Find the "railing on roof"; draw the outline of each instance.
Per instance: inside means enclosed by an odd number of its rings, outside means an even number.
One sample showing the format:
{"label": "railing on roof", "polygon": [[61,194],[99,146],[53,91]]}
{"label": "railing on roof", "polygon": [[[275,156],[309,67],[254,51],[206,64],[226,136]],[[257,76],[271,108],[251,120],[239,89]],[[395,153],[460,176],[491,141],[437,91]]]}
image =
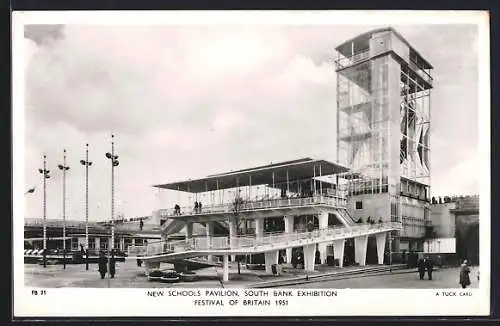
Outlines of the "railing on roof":
{"label": "railing on roof", "polygon": [[177,253],[200,250],[228,250],[249,249],[255,251],[261,250],[268,246],[273,247],[292,245],[303,240],[313,243],[318,242],[318,239],[327,238],[332,240],[336,238],[347,238],[378,233],[383,232],[402,229],[401,223],[397,222],[386,222],[375,224],[359,224],[348,227],[340,226],[334,226],[323,229],[319,229],[309,232],[274,233],[261,236],[250,236],[244,235],[232,237],[202,237],[173,241],[167,241],[163,240],[154,242],[149,242],[144,246],[129,246],[128,256],[150,256]]}
{"label": "railing on roof", "polygon": [[[64,223],[67,228],[85,228],[85,222],[73,221],[67,221],[65,222],[61,220],[47,219],[44,224],[48,227],[59,227],[63,228]],[[26,220],[25,218],[24,225],[27,226],[43,226],[44,222],[43,219],[32,219]],[[103,227],[100,225],[98,225],[94,223],[89,223],[89,227],[95,228]]]}
{"label": "railing on roof", "polygon": [[[238,208],[239,212],[250,211],[260,209],[274,209],[292,207],[296,207],[322,204],[340,208],[344,208],[347,204],[347,200],[344,196],[339,194],[338,196],[330,196],[314,195],[310,197],[298,198],[269,199],[265,200],[249,201],[243,201]],[[159,213],[161,217],[189,215],[212,214],[217,214],[232,213],[234,208],[234,203],[225,203],[225,204],[210,206],[203,206],[201,210],[196,210],[192,207],[181,207],[179,212],[176,212],[175,209],[160,209]]]}
{"label": "railing on roof", "polygon": [[341,69],[352,65],[367,59],[369,58],[369,49],[364,49],[360,51],[351,56],[347,57],[344,57],[337,60],[335,62],[337,69]]}

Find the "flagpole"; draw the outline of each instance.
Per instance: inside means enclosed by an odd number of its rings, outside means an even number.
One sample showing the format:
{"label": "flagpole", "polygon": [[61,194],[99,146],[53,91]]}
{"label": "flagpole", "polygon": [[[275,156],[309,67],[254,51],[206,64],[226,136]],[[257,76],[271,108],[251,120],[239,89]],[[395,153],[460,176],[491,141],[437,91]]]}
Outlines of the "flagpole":
{"label": "flagpole", "polygon": [[88,258],[89,252],[89,230],[88,226],[89,212],[89,186],[88,188],[89,182],[89,167],[93,164],[89,159],[89,145],[87,142],[86,147],[86,156],[85,160],[80,160],[81,165],[85,165],[85,243],[86,249],[85,253],[86,257],[86,270],[90,269],[89,268]]}

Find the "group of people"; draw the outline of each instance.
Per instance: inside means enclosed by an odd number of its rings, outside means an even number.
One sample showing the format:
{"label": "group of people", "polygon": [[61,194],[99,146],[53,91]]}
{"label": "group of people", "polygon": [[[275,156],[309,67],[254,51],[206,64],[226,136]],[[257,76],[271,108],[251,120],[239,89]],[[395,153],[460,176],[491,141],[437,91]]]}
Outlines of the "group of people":
{"label": "group of people", "polygon": [[[101,251],[99,256],[98,263],[99,269],[98,269],[102,280],[103,279],[104,279],[108,270],[108,259],[103,251]],[[114,251],[111,252],[111,256],[109,259],[109,270],[110,278],[114,278],[114,277],[116,273],[116,259],[114,253]]]}
{"label": "group of people", "polygon": [[434,264],[432,260],[429,256],[425,256],[427,257],[421,258],[418,260],[417,265],[419,273],[420,280],[424,280],[425,272],[427,271],[429,281],[430,280],[432,280],[432,275]]}
{"label": "group of people", "polygon": [[[424,280],[425,272],[427,271],[429,280],[432,280],[432,273],[434,265],[432,259],[428,256],[419,259],[417,263],[418,270],[419,272],[420,280]],[[471,270],[468,265],[468,261],[464,260],[460,267],[459,278],[459,283],[464,289],[471,284],[470,275]],[[477,277],[479,281],[479,271]]]}
{"label": "group of people", "polygon": [[202,203],[197,201],[195,201],[194,205],[194,209],[195,213],[201,213],[202,207]]}

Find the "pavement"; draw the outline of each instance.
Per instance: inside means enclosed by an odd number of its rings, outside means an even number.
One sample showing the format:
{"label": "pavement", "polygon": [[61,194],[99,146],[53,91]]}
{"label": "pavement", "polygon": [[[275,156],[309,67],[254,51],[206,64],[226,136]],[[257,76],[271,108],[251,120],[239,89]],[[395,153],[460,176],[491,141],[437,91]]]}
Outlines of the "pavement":
{"label": "pavement", "polygon": [[[391,272],[385,271],[369,274],[356,272],[360,267],[354,267],[338,268],[326,266],[318,266],[318,270],[308,273],[309,281],[304,281],[305,271],[285,267],[282,276],[276,277],[259,270],[247,270],[242,264],[240,276],[237,272],[237,264],[232,264],[230,268],[230,282],[222,284],[222,267],[211,267],[195,271],[199,279],[195,282],[163,283],[148,281],[143,269],[138,267],[135,261],[129,260],[125,262],[116,264],[116,274],[114,279],[110,279],[109,275],[104,279],[100,278],[97,264],[90,264],[88,272],[83,265],[67,265],[65,270],[62,265],[48,265],[45,269],[42,265],[30,264],[24,264],[25,286],[53,288],[71,287],[84,288],[240,288],[244,287],[249,288],[254,285],[271,282],[273,287],[283,286],[297,288],[455,288],[459,287],[458,280],[458,268],[444,269],[434,272],[432,281],[420,281],[416,270],[396,270]],[[476,266],[471,273],[472,288],[478,287]],[[169,264],[162,264],[161,268],[166,270],[174,267]],[[388,266],[367,266],[367,268],[383,268]],[[335,276],[318,278],[328,273]],[[283,281],[282,285],[275,281]]]}

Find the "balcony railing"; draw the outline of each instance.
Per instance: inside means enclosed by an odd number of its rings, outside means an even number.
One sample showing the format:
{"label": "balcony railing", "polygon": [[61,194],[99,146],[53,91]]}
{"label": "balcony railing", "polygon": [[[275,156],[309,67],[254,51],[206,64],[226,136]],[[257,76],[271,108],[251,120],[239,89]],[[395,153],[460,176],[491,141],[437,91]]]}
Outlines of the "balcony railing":
{"label": "balcony railing", "polygon": [[[252,201],[243,201],[238,207],[238,211],[241,212],[262,209],[274,209],[292,207],[308,206],[322,204],[342,208],[346,207],[347,201],[344,196],[339,194],[337,197],[330,196],[314,195],[312,197],[296,198],[271,199]],[[181,207],[179,212],[176,212],[175,209],[163,209],[159,210],[160,217],[169,217],[187,215],[219,214],[232,213],[234,208],[234,203],[226,203],[221,205],[207,206],[203,206],[201,210],[196,210],[191,207]]]}
{"label": "balcony railing", "polygon": [[204,237],[173,241],[167,241],[163,240],[149,243],[145,246],[129,246],[129,256],[151,256],[172,253],[176,253],[200,250],[230,250],[247,249],[258,252],[266,246],[277,247],[281,246],[294,245],[294,242],[316,243],[325,238],[332,241],[336,238],[346,238],[359,236],[394,230],[402,230],[401,223],[397,222],[385,222],[387,223],[369,224],[358,224],[350,227],[338,226],[334,226],[323,229],[319,229],[309,232],[274,233],[261,236],[257,236],[213,237]]}
{"label": "balcony railing", "polygon": [[420,67],[412,61],[409,61],[408,64],[410,68],[429,84],[432,85],[433,79],[431,76]]}
{"label": "balcony railing", "polygon": [[349,66],[369,58],[369,49],[365,49],[365,50],[360,51],[353,55],[349,57],[347,57],[341,58],[335,61],[335,62],[337,69],[341,69]]}

